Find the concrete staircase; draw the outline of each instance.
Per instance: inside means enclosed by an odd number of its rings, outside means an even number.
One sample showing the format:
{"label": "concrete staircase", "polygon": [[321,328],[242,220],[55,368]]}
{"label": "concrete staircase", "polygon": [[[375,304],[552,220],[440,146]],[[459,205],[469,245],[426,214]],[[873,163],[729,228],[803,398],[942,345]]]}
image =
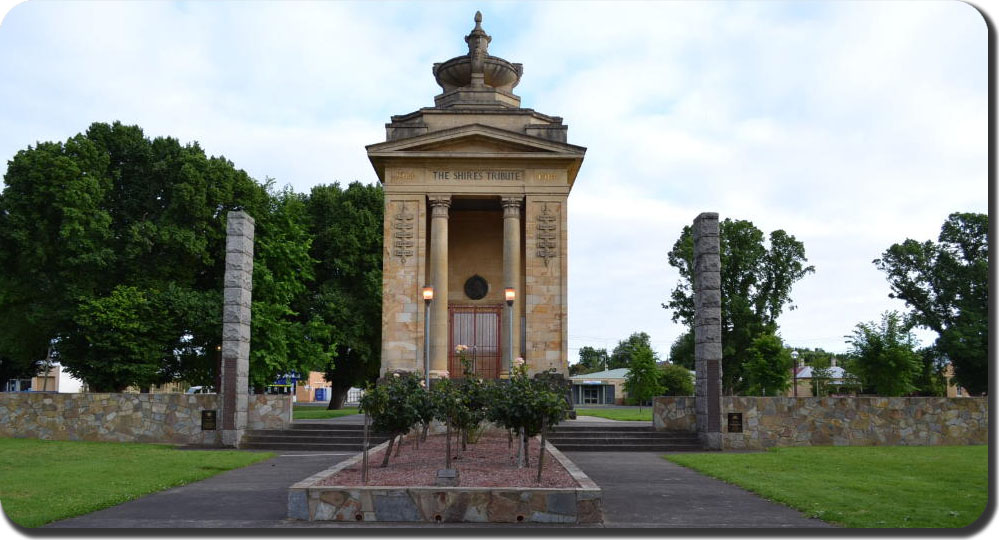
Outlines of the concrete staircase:
{"label": "concrete staircase", "polygon": [[[248,430],[244,435],[240,448],[245,449],[292,451],[361,452],[363,442],[363,425],[346,424],[293,423],[288,429],[268,430]],[[388,440],[387,436],[373,433],[369,437],[369,448]]]}
{"label": "concrete staircase", "polygon": [[656,432],[649,426],[581,425],[557,425],[548,435],[548,441],[563,452],[575,452],[579,451],[596,452],[652,451],[659,452],[688,451],[702,451],[703,448],[695,433],[683,432]]}

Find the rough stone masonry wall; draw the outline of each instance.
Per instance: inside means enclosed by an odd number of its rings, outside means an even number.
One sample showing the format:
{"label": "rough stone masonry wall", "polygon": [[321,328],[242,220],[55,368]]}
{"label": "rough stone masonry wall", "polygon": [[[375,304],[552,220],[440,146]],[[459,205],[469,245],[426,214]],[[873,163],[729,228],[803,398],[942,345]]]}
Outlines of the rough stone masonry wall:
{"label": "rough stone masonry wall", "polygon": [[[778,446],[801,446],[824,445],[848,446],[885,445],[949,445],[986,444],[988,436],[988,405],[984,398],[902,397],[776,398],[727,396],[722,398],[723,419],[730,413],[742,413],[742,433],[729,433],[727,424],[722,427],[723,449],[744,449],[755,450]],[[694,431],[693,397],[658,397],[654,399],[653,421],[655,430]]]}
{"label": "rough stone masonry wall", "polygon": [[[201,431],[201,410],[218,410],[218,400],[216,394],[147,394],[107,393],[56,394],[36,393],[0,393],[0,437],[34,438],[52,440],[71,440],[216,445],[218,431]],[[251,395],[249,399],[247,429],[275,429],[285,427],[291,423],[292,404],[290,396],[264,395]]]}

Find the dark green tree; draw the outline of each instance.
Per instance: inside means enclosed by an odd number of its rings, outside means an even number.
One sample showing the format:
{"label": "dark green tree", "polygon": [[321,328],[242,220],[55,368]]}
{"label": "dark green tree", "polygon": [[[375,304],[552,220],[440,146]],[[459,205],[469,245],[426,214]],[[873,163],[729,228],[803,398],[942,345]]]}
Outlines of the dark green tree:
{"label": "dark green tree", "polygon": [[314,359],[301,318],[292,307],[312,270],[298,202],[288,193],[274,194],[223,158],[208,157],[197,144],[182,145],[173,138],[147,138],[137,126],[95,123],[85,132],[62,143],[41,143],[21,151],[10,161],[0,202],[0,354],[16,361],[43,358],[49,346],[70,373],[83,377],[93,390],[116,391],[134,384],[143,387],[179,378],[203,385],[214,382],[219,354],[227,211],[245,209],[257,222],[251,380],[264,385],[279,373],[299,368]]}
{"label": "dark green tree", "polygon": [[811,378],[810,382],[812,389],[812,395],[816,397],[822,397],[829,395],[829,384],[834,376],[831,367],[832,356],[823,356],[815,355],[809,362],[811,369]]}
{"label": "dark green tree", "polygon": [[660,368],[659,379],[659,383],[662,388],[662,395],[671,396],[690,396],[694,395],[694,379],[690,369],[677,364],[668,364]]}
{"label": "dark green tree", "polygon": [[633,352],[625,382],[625,388],[628,393],[628,400],[633,404],[638,404],[641,412],[641,407],[655,396],[660,395],[663,389],[660,384],[660,371],[658,367],[651,348],[645,347],[638,347]]}
{"label": "dark green tree", "polygon": [[922,369],[922,359],[916,350],[917,342],[899,313],[892,311],[883,314],[880,324],[872,322],[858,324],[852,336],[847,336],[847,341],[851,345],[850,354],[851,358],[845,369],[859,378],[865,390],[884,396],[902,396],[918,390],[915,383]]}
{"label": "dark green tree", "polygon": [[782,341],[778,336],[771,334],[764,334],[754,339],[752,344],[748,351],[748,359],[743,368],[747,393],[752,395],[773,396],[779,396],[788,389],[791,378],[792,359],[789,350],[784,348]]}
{"label": "dark green tree", "polygon": [[[790,294],[794,284],[808,274],[814,272],[814,267],[804,265],[807,261],[803,244],[783,230],[776,230],[770,233],[768,243],[764,239],[764,233],[748,221],[726,219],[720,223],[721,291],[721,311],[723,355],[723,389],[726,394],[745,391],[745,381],[739,382],[753,342],[758,336],[777,333],[777,319],[785,309],[794,309]],[[693,293],[693,241],[691,227],[685,226],[668,256],[669,263],[679,271],[681,280],[663,307],[673,312],[673,320],[685,324],[692,330],[694,312]]]}
{"label": "dark green tree", "polygon": [[579,351],[579,362],[569,366],[570,372],[570,376],[575,375],[591,373],[603,370],[609,364],[609,357],[605,348],[598,349],[588,346],[582,346]]}
{"label": "dark green tree", "polygon": [[691,370],[695,370],[695,346],[694,335],[692,331],[686,331],[675,339],[670,348],[669,358],[671,363]]}
{"label": "dark green tree", "polygon": [[344,189],[338,184],[316,186],[312,189],[308,202],[312,240],[311,256],[318,261],[315,284],[307,310],[334,328],[329,342],[335,346],[336,358],[325,366],[325,377],[331,384],[330,409],[342,408],[348,390],[353,386],[361,387],[378,377],[381,349],[381,309],[382,257],[384,199],[381,187],[353,182]]}
{"label": "dark green tree", "polygon": [[635,332],[626,339],[618,342],[618,344],[612,351],[607,369],[628,368],[638,352],[648,350],[652,355],[654,361],[658,361],[658,356],[652,349],[650,336],[644,332]]}
{"label": "dark green tree", "polygon": [[920,370],[913,382],[916,388],[914,395],[930,397],[945,397],[947,390],[947,383],[945,373],[947,365],[945,360],[939,354],[934,347],[925,347],[918,350],[920,361]]}
{"label": "dark green tree", "polygon": [[952,213],[943,225],[937,242],[927,241],[922,243],[909,239],[891,246],[873,264],[886,273],[892,292],[890,296],[904,300],[912,310],[910,317],[915,324],[935,331],[939,335],[934,346],[937,352],[952,363],[956,381],[974,395],[988,391],[988,246],[988,215],[973,213]]}

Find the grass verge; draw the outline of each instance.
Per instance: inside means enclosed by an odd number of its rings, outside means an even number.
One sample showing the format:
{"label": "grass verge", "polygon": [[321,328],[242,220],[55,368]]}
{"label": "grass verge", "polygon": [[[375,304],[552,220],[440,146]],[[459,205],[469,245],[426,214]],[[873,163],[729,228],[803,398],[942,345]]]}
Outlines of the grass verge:
{"label": "grass verge", "polygon": [[643,407],[640,412],[636,406],[635,408],[609,408],[605,409],[601,408],[592,409],[578,408],[576,410],[577,415],[594,416],[612,420],[631,421],[652,421],[652,407]]}
{"label": "grass verge", "polygon": [[974,446],[813,447],[775,448],[760,453],[717,453],[671,454],[663,457],[668,460],[736,485],[799,510],[809,516],[849,527],[874,528],[957,528],[971,525],[984,511],[988,495],[988,447]]}
{"label": "grass verge", "polygon": [[334,418],[351,415],[358,414],[358,408],[345,408],[332,410],[328,410],[322,407],[312,406],[301,406],[295,405],[293,408],[293,420],[316,419],[323,419]]}
{"label": "grass verge", "polygon": [[178,450],[168,445],[0,438],[0,500],[3,510],[12,521],[23,527],[37,527],[50,522],[96,511],[152,493],[203,479],[273,457],[274,454],[218,450]]}

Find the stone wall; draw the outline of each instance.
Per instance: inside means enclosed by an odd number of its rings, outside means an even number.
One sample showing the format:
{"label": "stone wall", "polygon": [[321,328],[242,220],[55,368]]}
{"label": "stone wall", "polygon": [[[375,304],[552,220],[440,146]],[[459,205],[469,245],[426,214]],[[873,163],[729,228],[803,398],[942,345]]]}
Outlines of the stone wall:
{"label": "stone wall", "polygon": [[[201,431],[201,410],[218,410],[218,399],[216,394],[127,394],[84,393],[74,394],[21,393],[0,393],[0,437],[36,438],[41,439],[164,443],[206,445],[215,445],[218,430]],[[271,429],[285,427],[291,422],[291,396],[252,395],[249,400],[247,429]]]}
{"label": "stone wall", "polygon": [[[889,445],[947,445],[986,444],[988,435],[988,406],[985,398],[952,398],[930,397],[900,398],[875,397],[775,398],[726,396],[722,398],[723,419],[727,419],[729,413],[742,413],[742,433],[730,432],[727,423],[722,426],[723,449],[742,449],[757,450],[777,446],[835,445],[840,446]],[[654,429],[694,431],[693,397],[656,397],[654,401]]]}

